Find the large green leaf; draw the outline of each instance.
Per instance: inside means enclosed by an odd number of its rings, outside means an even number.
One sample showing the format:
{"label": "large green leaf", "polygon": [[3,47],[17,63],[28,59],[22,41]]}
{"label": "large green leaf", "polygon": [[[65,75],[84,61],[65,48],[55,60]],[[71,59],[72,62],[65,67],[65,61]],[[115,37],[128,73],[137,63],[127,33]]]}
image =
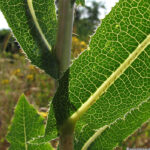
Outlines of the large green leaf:
{"label": "large green leaf", "polygon": [[[86,51],[81,54],[79,58],[74,61],[73,64],[60,81],[60,86],[54,98],[53,103],[58,130],[62,126],[67,119],[77,122],[75,130],[75,150],[81,150],[85,143],[94,135],[99,136],[102,132],[96,132],[101,128],[102,131],[108,126],[113,129],[111,125],[117,122],[117,126],[120,126],[120,133],[116,131],[111,132],[110,143],[114,136],[120,136],[118,134],[123,134],[123,130],[124,126],[121,126],[121,122],[117,121],[120,118],[125,119],[125,123],[131,120],[126,117],[131,116],[134,122],[137,120],[137,116],[132,117],[133,116],[134,111],[130,113],[131,109],[137,110],[143,102],[150,97],[150,20],[150,5],[149,0],[120,0],[118,4],[114,7],[109,15],[103,20],[101,25],[93,36],[90,42],[89,47]],[[133,128],[127,133],[127,128],[124,137],[129,135],[145,121],[150,117],[149,112],[144,115],[140,114],[142,118],[140,123],[133,123]],[[104,145],[99,146],[96,142],[97,149],[105,149]],[[114,146],[119,142],[118,138],[113,145]],[[69,84],[69,88],[63,84]],[[105,135],[103,141],[105,141],[107,137]],[[90,149],[95,149],[95,145],[94,147],[90,147]],[[143,113],[148,109],[144,108]]]}
{"label": "large green leaf", "polygon": [[52,149],[49,143],[46,143],[37,145],[29,144],[28,141],[29,141],[33,138],[37,138],[38,136],[42,136],[44,133],[44,119],[38,115],[36,110],[28,103],[24,95],[22,95],[19,100],[17,105],[15,109],[15,113],[14,117],[12,121],[12,124],[9,130],[9,132],[7,136],[7,139],[10,143],[11,144],[9,149],[12,150],[50,150]]}
{"label": "large green leaf", "polygon": [[3,13],[18,42],[33,64],[44,70],[45,70],[45,72],[49,74],[55,78],[58,78],[58,71],[57,64],[52,52],[53,48],[55,45],[56,37],[57,25],[57,21],[56,17],[54,0],[4,0],[0,0],[0,9]]}

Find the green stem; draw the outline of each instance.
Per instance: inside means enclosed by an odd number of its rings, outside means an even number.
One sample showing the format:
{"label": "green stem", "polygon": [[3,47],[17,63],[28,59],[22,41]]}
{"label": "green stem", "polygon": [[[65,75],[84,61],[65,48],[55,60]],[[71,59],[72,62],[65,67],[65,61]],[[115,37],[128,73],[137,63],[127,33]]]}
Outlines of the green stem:
{"label": "green stem", "polygon": [[73,134],[68,135],[66,134],[64,135],[60,135],[60,137],[58,138],[60,138],[59,142],[59,146],[60,150],[73,150],[74,149],[73,146],[74,145],[73,140],[74,142],[73,138]]}
{"label": "green stem", "polygon": [[73,135],[74,131],[75,123],[69,120],[65,122],[63,126],[62,126],[60,130],[59,145],[60,150],[73,150],[74,148],[74,133]]}
{"label": "green stem", "polygon": [[71,51],[72,39],[73,22],[74,16],[74,3],[72,3],[72,0],[59,0],[59,8],[58,25],[57,41],[56,44],[56,56],[59,66],[60,77],[62,76],[65,71],[66,71],[70,64]]}
{"label": "green stem", "polygon": [[[70,64],[71,51],[72,41],[73,19],[74,21],[74,0],[59,0],[58,26],[57,40],[56,45],[56,57],[58,62],[59,68],[59,76],[60,78],[63,74],[68,68]],[[73,150],[73,144],[74,140],[73,139],[73,135],[74,125],[67,123],[68,124],[64,126],[66,127],[62,127],[59,132],[60,132],[59,143],[60,150]]]}

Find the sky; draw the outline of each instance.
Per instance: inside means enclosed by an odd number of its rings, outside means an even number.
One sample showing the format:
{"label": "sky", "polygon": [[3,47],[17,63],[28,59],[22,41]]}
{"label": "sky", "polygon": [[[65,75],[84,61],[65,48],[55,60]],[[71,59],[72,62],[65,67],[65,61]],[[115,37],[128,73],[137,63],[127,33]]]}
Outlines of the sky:
{"label": "sky", "polygon": [[[111,9],[116,3],[117,2],[120,0],[86,0],[86,5],[90,6],[92,1],[100,2],[104,2],[106,7],[106,10],[102,10],[101,13],[100,19],[103,19],[105,15],[105,14],[109,13]],[[0,10],[0,30],[3,29],[9,29],[8,25],[4,17],[3,16],[3,15]]]}

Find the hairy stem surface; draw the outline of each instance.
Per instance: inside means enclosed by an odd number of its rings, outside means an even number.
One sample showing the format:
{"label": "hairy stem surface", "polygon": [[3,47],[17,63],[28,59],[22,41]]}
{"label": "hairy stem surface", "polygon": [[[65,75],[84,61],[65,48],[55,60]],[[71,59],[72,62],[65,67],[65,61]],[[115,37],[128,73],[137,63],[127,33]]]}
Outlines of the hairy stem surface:
{"label": "hairy stem surface", "polygon": [[60,78],[69,66],[70,64],[71,49],[72,41],[73,19],[74,19],[74,3],[72,3],[72,0],[59,0],[59,8],[58,25],[57,41],[56,44],[56,57],[58,61],[59,66]]}
{"label": "hairy stem surface", "polygon": [[[74,1],[70,0],[59,0],[59,4],[58,29],[56,47],[56,57],[58,62],[59,68],[59,76],[60,78],[63,74],[68,68],[70,64],[71,51],[72,41],[73,19],[74,21]],[[60,150],[73,150],[73,130],[71,123],[66,130],[66,128],[61,130],[60,133],[59,144]]]}
{"label": "hairy stem surface", "polygon": [[74,146],[73,140],[74,142],[73,138],[73,134],[69,135],[61,135],[60,138],[59,142],[60,148],[60,150],[73,150],[73,144]]}

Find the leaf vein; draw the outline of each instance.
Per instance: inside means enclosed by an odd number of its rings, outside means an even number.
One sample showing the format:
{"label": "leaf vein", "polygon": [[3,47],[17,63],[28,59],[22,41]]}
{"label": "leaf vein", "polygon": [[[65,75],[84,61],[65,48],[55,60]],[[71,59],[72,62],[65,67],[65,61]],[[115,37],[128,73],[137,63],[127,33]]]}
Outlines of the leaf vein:
{"label": "leaf vein", "polygon": [[51,51],[51,46],[47,40],[39,24],[36,16],[35,13],[33,6],[33,1],[31,0],[27,0],[27,2],[31,15],[36,27],[39,32],[41,37],[45,44],[47,48]]}
{"label": "leaf vein", "polygon": [[137,46],[137,47],[128,57],[119,67],[116,71],[112,73],[110,77],[97,89],[94,94],[91,95],[87,101],[83,104],[81,106],[69,119],[75,121],[76,121],[91,107],[98,99],[101,95],[107,91],[107,90],[115,81],[116,80],[122,75],[125,71],[134,61],[145,49],[150,43],[150,35],[148,35],[142,43]]}

